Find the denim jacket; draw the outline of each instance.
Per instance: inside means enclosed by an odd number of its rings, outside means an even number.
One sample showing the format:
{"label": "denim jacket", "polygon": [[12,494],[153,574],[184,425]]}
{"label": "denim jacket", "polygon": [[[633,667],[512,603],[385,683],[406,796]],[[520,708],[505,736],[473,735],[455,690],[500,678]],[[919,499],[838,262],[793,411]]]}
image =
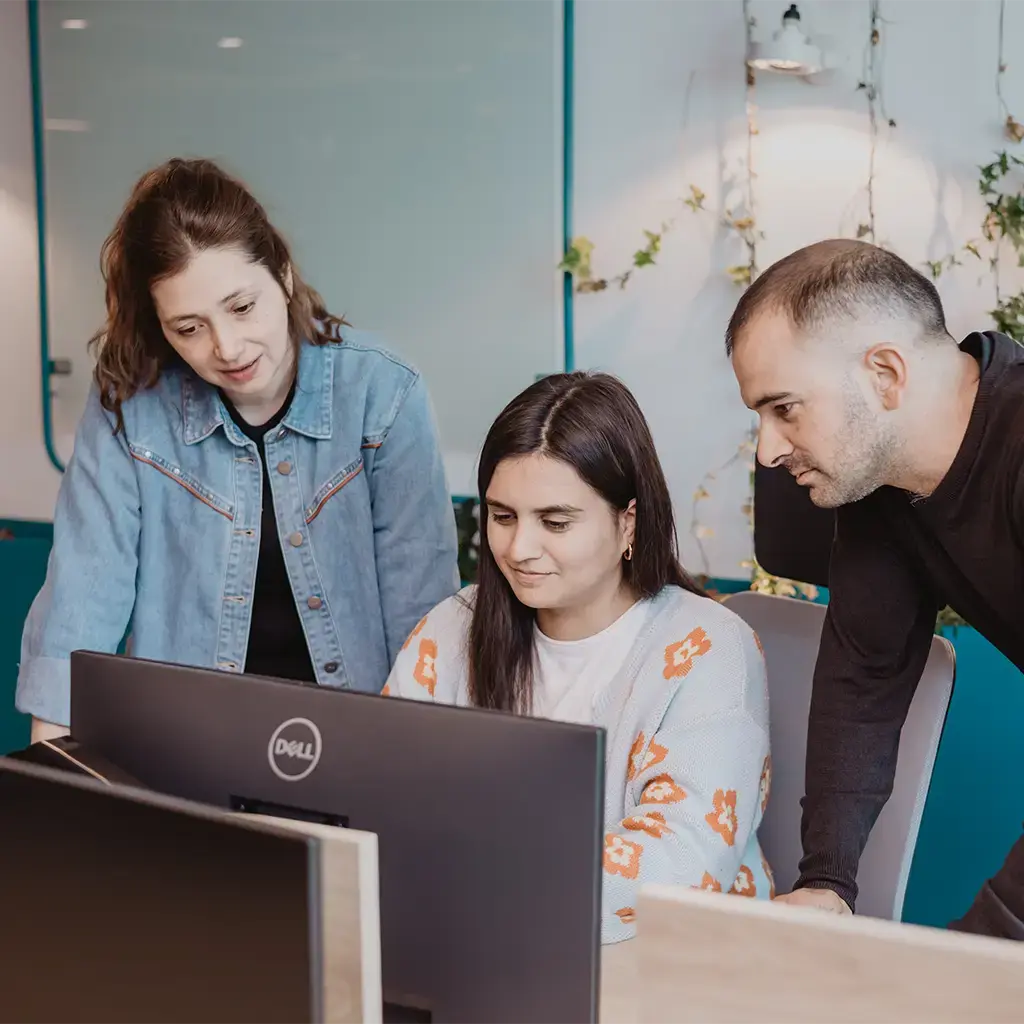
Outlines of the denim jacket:
{"label": "denim jacket", "polygon": [[[165,371],[156,385],[124,403],[125,432],[115,435],[113,417],[102,408],[94,386],[80,424],[55,509],[53,546],[44,585],[33,602],[24,628],[16,702],[19,711],[66,726],[70,716],[69,654],[76,649],[114,652],[130,627],[133,656],[241,673],[245,663],[260,538],[263,472],[256,446],[232,422],[216,390],[184,367]],[[458,588],[455,524],[426,386],[415,370],[345,328],[338,343],[301,346],[296,391],[287,415],[265,440],[276,517],[286,565],[319,684],[377,693],[382,688],[397,652],[420,618]]]}

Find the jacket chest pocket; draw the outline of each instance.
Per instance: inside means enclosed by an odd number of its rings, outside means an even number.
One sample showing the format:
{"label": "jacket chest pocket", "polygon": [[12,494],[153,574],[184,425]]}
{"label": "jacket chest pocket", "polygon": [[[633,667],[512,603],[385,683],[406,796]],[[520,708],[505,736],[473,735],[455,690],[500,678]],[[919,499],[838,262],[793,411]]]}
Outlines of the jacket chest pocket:
{"label": "jacket chest pocket", "polygon": [[229,520],[234,520],[235,510],[233,503],[206,486],[194,475],[185,471],[178,465],[151,449],[134,443],[129,443],[130,454],[136,461],[153,469],[178,485],[186,492]]}
{"label": "jacket chest pocket", "polygon": [[312,501],[305,511],[305,518],[307,525],[316,519],[327,503],[337,496],[341,491],[364,472],[364,463],[361,456],[336,473],[318,489]]}

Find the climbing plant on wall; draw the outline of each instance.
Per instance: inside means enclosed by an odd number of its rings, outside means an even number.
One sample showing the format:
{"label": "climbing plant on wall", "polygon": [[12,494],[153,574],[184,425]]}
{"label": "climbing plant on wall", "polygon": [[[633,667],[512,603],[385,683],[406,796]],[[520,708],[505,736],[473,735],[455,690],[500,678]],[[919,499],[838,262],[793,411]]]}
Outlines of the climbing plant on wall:
{"label": "climbing plant on wall", "polygon": [[[726,209],[724,225],[742,245],[743,259],[726,268],[727,275],[741,290],[749,287],[759,274],[759,243],[765,238],[758,222],[756,195],[755,143],[759,132],[757,120],[756,74],[747,58],[751,52],[756,21],[750,11],[749,0],[744,0],[743,11],[745,40],[744,53],[745,108],[746,126],[744,171],[742,181],[742,196],[737,206]],[[748,494],[742,508],[752,535],[754,520],[754,478],[757,429],[752,425],[736,449],[722,465],[708,472],[700,482],[693,495],[691,511],[690,532],[696,542],[704,567],[704,575],[708,574],[708,560],[704,543],[713,533],[712,528],[701,520],[702,505],[711,497],[710,488],[720,475],[738,463],[744,466],[747,474]],[[818,595],[818,589],[811,584],[778,577],[766,572],[753,555],[740,566],[749,571],[751,589],[759,592],[814,600]]]}
{"label": "climbing plant on wall", "polygon": [[456,524],[458,547],[458,568],[462,582],[468,584],[476,581],[478,566],[480,535],[480,505],[476,498],[463,498],[453,502]]}
{"label": "climbing plant on wall", "polygon": [[1024,343],[1024,290],[1007,290],[1002,287],[1000,273],[1003,257],[1008,247],[1013,256],[1017,267],[1024,267],[1024,160],[1006,150],[998,151],[990,162],[979,167],[978,189],[986,205],[979,236],[966,242],[956,251],[938,260],[928,261],[927,265],[933,278],[938,279],[942,274],[971,260],[987,260],[993,284],[994,304],[988,312],[996,330]]}
{"label": "climbing plant on wall", "polygon": [[[1024,160],[1005,148],[994,154],[992,159],[978,167],[978,190],[984,202],[984,212],[978,236],[966,241],[955,251],[940,259],[928,261],[927,266],[936,280],[945,272],[969,262],[987,260],[994,292],[994,306],[989,312],[996,330],[1024,343],[1024,290],[1004,290],[1001,277],[1002,260],[1008,249],[1018,268],[1024,266]],[[1000,0],[995,91],[1005,143],[1018,144],[1024,141],[1024,126],[1013,115],[1005,99],[1003,85],[1007,64],[1004,57],[1004,32],[1006,0]]]}
{"label": "climbing plant on wall", "polygon": [[[989,261],[995,296],[990,314],[995,328],[1024,343],[1024,289],[1006,289],[1000,276],[1001,263],[1012,255],[1015,266],[1024,268],[1024,158],[1005,147],[979,168],[978,187],[986,207],[978,236],[963,243],[953,254],[927,263],[933,278],[970,261]],[[879,236],[875,198],[877,157],[881,139],[898,125],[886,108],[884,90],[885,21],[880,0],[868,0],[868,28],[862,70],[856,89],[864,95],[868,125],[868,164],[864,195],[865,207],[851,234],[885,248],[887,242]],[[746,151],[742,197],[723,214],[724,227],[740,242],[742,259],[723,269],[738,288],[747,288],[759,275],[758,248],[764,237],[757,219],[755,152],[758,133],[755,73],[745,58],[746,106]],[[637,270],[655,264],[665,235],[678,222],[676,217],[655,232],[645,232],[646,245],[635,252],[630,267],[611,277],[595,276],[591,263],[594,245],[586,236],[574,240],[560,267],[574,276],[576,293],[597,292],[613,287],[625,288]],[[751,477],[750,496],[742,508],[753,528],[753,459],[757,435],[753,427],[727,459],[704,476],[692,495],[690,527],[706,575],[709,569],[706,543],[714,532],[701,516],[715,484],[723,474],[734,471],[737,464],[745,465]],[[1003,96],[1002,84],[1006,66],[1003,55],[1004,0],[1000,0],[998,59],[996,89],[1005,139],[1012,146],[1024,141],[1024,126],[1012,115]],[[750,570],[752,590],[815,598],[815,587],[770,576],[753,559],[745,566]],[[708,213],[703,191],[691,185],[691,195],[684,201],[692,213]],[[747,54],[750,50],[756,23],[751,14],[749,0],[742,4]],[[938,616],[938,625],[963,622],[951,609],[944,609]]]}
{"label": "climbing plant on wall", "polygon": [[[660,253],[663,238],[678,224],[679,214],[661,224],[658,231],[643,230],[645,244],[634,252],[629,267],[612,277],[595,277],[592,266],[592,255],[595,249],[594,243],[587,236],[578,236],[573,239],[558,268],[572,275],[576,293],[590,293],[603,291],[611,287],[625,288],[636,271],[656,264],[656,257]],[[681,200],[681,205],[695,213],[704,209],[705,193],[692,183],[689,187],[689,195]]]}
{"label": "climbing plant on wall", "polygon": [[[755,202],[754,139],[757,134],[756,113],[755,75],[746,58],[750,52],[755,21],[750,13],[748,0],[742,6],[745,32],[744,71],[746,87],[746,155],[741,197],[737,204],[726,208],[722,226],[741,242],[743,259],[725,268],[725,273],[740,288],[747,288],[758,275],[758,243],[764,238],[756,220]],[[600,292],[614,286],[624,289],[638,269],[654,265],[664,237],[678,223],[679,215],[662,224],[658,232],[645,230],[646,245],[634,253],[631,265],[618,274],[610,277],[595,276],[592,265],[594,244],[586,235],[574,238],[559,267],[572,275],[576,294]],[[702,564],[702,576],[706,582],[710,569],[705,542],[713,535],[713,528],[703,522],[700,514],[704,503],[711,495],[711,487],[721,474],[732,470],[738,462],[746,467],[749,483],[749,493],[742,510],[753,532],[753,459],[756,446],[756,428],[751,427],[735,450],[723,464],[705,474],[693,493],[689,531],[697,547]],[[770,576],[752,559],[741,564],[751,573],[751,589],[790,596],[817,597],[817,589],[811,585]],[[692,213],[707,212],[704,191],[691,183],[688,196],[680,202]]]}
{"label": "climbing plant on wall", "polygon": [[[987,263],[993,289],[993,306],[988,312],[995,329],[1024,344],[1024,289],[1004,289],[1001,274],[1004,256],[1012,255],[1015,267],[1024,267],[1024,160],[1006,148],[995,152],[991,160],[978,167],[977,187],[984,204],[984,209],[978,235],[961,244],[955,251],[940,259],[927,261],[926,266],[935,280],[954,268],[977,262]],[[1007,66],[1004,56],[1004,32],[1006,0],[1000,0],[995,90],[1005,143],[1015,145],[1024,141],[1024,127],[1011,112],[1003,94],[1003,81]],[[939,613],[938,625],[962,625],[965,621],[952,609],[947,607]]]}

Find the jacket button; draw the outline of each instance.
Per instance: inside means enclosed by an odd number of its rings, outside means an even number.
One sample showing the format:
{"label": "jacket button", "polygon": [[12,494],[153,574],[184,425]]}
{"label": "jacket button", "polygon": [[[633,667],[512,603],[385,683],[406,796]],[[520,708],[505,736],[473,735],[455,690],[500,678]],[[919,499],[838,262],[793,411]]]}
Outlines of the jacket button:
{"label": "jacket button", "polygon": [[286,461],[282,461],[278,463],[277,468],[278,473],[286,476],[290,474],[292,470],[292,466],[290,462]]}
{"label": "jacket button", "polygon": [[329,673],[333,673],[337,671],[338,667],[338,663],[334,661],[330,661],[325,663],[323,667],[325,672]]}
{"label": "jacket button", "polygon": [[312,610],[319,610],[322,606],[322,601],[320,597],[314,595],[307,598],[307,606]]}
{"label": "jacket button", "polygon": [[303,536],[301,532],[295,531],[289,537],[289,541],[292,547],[298,547],[302,545],[303,541]]}

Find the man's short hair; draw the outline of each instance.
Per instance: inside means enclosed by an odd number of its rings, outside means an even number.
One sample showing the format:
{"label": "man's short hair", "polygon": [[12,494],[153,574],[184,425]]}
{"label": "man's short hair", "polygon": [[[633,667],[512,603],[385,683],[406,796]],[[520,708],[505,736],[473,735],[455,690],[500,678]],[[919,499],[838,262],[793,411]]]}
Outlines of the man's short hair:
{"label": "man's short hair", "polygon": [[796,251],[775,263],[754,281],[741,298],[729,322],[726,334],[726,351],[730,356],[745,327],[760,313],[767,310],[784,314],[797,330],[812,330],[830,321],[880,313],[895,319],[915,322],[924,337],[948,337],[941,300],[933,283],[895,254],[867,242],[844,239],[835,239],[819,242]]}

